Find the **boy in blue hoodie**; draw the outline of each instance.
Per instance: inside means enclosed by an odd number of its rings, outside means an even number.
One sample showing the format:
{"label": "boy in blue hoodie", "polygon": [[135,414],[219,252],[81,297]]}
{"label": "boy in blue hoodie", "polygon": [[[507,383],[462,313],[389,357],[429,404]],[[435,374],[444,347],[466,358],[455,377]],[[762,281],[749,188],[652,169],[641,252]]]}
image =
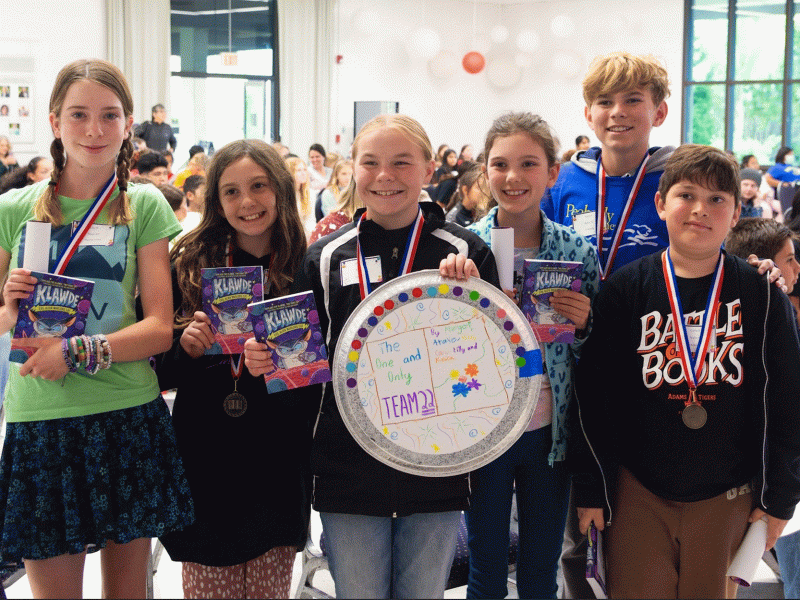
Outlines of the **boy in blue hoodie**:
{"label": "boy in blue hoodie", "polygon": [[[602,235],[603,243],[599,253],[603,279],[622,265],[667,246],[667,232],[655,209],[654,198],[665,163],[674,148],[669,146],[660,148],[649,146],[650,131],[664,122],[668,112],[666,100],[669,94],[668,73],[653,56],[634,56],[624,51],[595,58],[583,83],[586,119],[602,146],[575,153],[570,163],[563,165],[556,183],[542,202],[541,208],[551,220],[572,227],[597,247],[598,231]],[[597,219],[600,212],[604,212],[604,219]],[[597,210],[600,203],[604,205],[604,211]]]}

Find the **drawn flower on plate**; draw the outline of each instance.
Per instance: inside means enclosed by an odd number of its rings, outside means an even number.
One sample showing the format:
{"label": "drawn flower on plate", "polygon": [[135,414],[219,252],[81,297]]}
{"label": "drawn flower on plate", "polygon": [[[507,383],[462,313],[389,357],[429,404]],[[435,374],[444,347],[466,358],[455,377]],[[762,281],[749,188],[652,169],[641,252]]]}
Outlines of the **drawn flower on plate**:
{"label": "drawn flower on plate", "polygon": [[465,397],[469,394],[470,389],[467,384],[459,382],[459,383],[453,385],[452,388],[454,397],[459,397],[457,396],[461,395]]}
{"label": "drawn flower on plate", "polygon": [[465,369],[465,373],[468,375],[473,377],[478,374],[479,371],[476,364],[468,364]]}
{"label": "drawn flower on plate", "polygon": [[453,379],[457,379],[459,376],[459,371],[454,369],[450,371],[450,378]]}

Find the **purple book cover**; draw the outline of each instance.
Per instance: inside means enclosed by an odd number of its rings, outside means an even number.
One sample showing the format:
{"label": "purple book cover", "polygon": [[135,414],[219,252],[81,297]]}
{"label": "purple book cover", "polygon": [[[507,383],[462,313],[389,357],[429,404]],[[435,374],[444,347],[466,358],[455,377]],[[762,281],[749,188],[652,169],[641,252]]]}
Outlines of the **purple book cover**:
{"label": "purple book cover", "polygon": [[19,301],[18,319],[13,333],[12,348],[10,360],[23,363],[39,347],[48,343],[44,338],[67,338],[85,333],[86,320],[91,307],[91,298],[94,285],[93,281],[40,272],[32,271],[32,275],[38,280],[30,297]]}
{"label": "purple book cover", "polygon": [[215,342],[210,349],[206,350],[204,354],[239,354],[243,352],[243,346],[246,340],[253,337],[252,326],[248,318],[249,314],[248,304],[263,300],[263,268],[259,266],[248,266],[244,267],[222,267],[201,269],[203,309],[210,319],[215,337]]}
{"label": "purple book cover", "polygon": [[586,578],[593,590],[596,598],[601,600],[607,598],[607,593],[605,581],[605,564],[602,543],[602,535],[597,529],[592,521],[588,534],[588,542],[586,572]]}
{"label": "purple book cover", "polygon": [[580,293],[582,266],[582,262],[536,260],[526,259],[524,267],[524,280],[520,308],[528,320],[535,335],[539,342],[572,343],[574,339],[575,325],[568,319],[557,313],[550,305],[550,298],[556,289],[570,289]]}
{"label": "purple book cover", "polygon": [[264,376],[268,393],[272,393],[331,381],[331,375],[327,351],[319,324],[319,318],[313,294],[309,291],[255,303],[250,306],[250,319],[256,340],[269,345],[276,370]]}

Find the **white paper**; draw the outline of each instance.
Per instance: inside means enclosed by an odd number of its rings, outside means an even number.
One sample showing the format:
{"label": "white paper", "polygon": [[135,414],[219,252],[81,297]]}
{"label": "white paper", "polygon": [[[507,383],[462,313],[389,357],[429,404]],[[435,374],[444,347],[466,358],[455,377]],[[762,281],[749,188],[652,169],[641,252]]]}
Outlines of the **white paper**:
{"label": "white paper", "polygon": [[25,243],[23,259],[23,268],[34,271],[45,272],[49,272],[49,252],[50,246],[51,224],[49,223],[34,221],[28,221],[26,224]]}
{"label": "white paper", "polygon": [[726,575],[740,585],[746,587],[751,585],[760,561],[765,551],[767,535],[767,521],[765,517],[750,525],[741,545],[735,555]]}
{"label": "white paper", "polygon": [[513,274],[514,264],[514,229],[509,227],[499,227],[491,229],[491,249],[495,257],[502,289],[506,290],[514,288]]}

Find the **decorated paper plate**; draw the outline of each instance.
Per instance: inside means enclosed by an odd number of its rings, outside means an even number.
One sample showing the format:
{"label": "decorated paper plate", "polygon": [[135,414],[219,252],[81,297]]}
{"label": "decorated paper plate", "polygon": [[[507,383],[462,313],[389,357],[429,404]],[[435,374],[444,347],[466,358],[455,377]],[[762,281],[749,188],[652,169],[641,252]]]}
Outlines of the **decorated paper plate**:
{"label": "decorated paper plate", "polygon": [[476,277],[464,282],[442,278],[436,269],[401,276],[379,287],[364,300],[350,316],[340,336],[333,363],[333,378],[339,410],[349,431],[366,452],[382,462],[401,471],[426,476],[448,476],[472,471],[496,459],[524,433],[538,400],[542,371],[542,353],[524,315],[502,291]]}

